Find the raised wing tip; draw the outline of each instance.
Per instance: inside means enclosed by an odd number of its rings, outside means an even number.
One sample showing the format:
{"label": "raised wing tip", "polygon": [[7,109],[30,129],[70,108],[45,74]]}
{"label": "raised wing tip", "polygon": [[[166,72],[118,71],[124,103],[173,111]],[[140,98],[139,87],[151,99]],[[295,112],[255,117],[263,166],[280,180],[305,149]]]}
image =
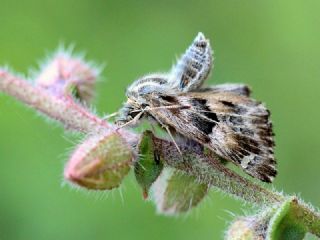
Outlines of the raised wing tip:
{"label": "raised wing tip", "polygon": [[206,39],[203,33],[201,32],[199,32],[196,37],[195,40],[196,41],[206,40]]}

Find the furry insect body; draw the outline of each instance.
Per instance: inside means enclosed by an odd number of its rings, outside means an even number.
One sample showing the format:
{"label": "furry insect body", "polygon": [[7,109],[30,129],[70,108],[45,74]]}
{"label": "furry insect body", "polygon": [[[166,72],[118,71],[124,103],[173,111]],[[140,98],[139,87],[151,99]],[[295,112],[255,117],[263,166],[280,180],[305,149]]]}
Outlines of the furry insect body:
{"label": "furry insect body", "polygon": [[[274,146],[272,126],[269,116],[269,111],[260,103],[250,98],[250,91],[247,86],[239,84],[225,84],[207,88],[201,88],[203,81],[207,78],[212,66],[211,48],[208,40],[200,33],[169,74],[154,74],[143,77],[133,83],[127,90],[128,101],[120,111],[120,115],[117,121],[117,125],[134,125],[142,118],[148,116],[166,129],[170,133],[170,129],[188,139],[198,142],[223,158],[239,166],[248,174],[265,182],[271,182],[276,174],[276,163],[273,150]],[[194,74],[189,74],[190,69],[199,71]],[[202,66],[197,68],[193,66]]]}
{"label": "furry insect body", "polygon": [[169,76],[169,87],[181,92],[187,92],[195,90],[201,87],[203,83],[208,77],[213,66],[212,50],[209,42],[201,32],[196,37],[191,45],[181,57],[176,64],[172,69]]}

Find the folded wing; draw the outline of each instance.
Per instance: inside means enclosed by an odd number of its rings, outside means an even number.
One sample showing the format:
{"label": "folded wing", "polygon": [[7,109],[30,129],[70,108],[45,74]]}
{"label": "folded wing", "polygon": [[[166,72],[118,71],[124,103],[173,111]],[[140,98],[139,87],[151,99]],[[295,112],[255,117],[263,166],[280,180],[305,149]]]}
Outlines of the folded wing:
{"label": "folded wing", "polygon": [[177,96],[158,96],[153,102],[155,106],[161,104],[162,106],[169,105],[177,105],[182,107],[180,109],[174,108],[163,108],[151,113],[158,121],[169,126],[186,137],[197,141],[212,150],[223,158],[232,162],[240,166],[250,175],[266,182],[271,182],[276,174],[276,162],[274,158],[274,142],[271,122],[269,118],[270,113],[261,103],[242,95],[236,94],[232,92],[198,92],[196,93],[184,93]]}

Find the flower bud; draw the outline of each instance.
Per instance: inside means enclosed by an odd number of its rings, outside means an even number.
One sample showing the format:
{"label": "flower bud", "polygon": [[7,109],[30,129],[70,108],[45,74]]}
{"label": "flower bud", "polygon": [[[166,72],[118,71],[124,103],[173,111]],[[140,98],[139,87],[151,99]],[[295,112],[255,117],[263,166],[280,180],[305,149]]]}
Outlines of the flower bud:
{"label": "flower bud", "polygon": [[41,87],[47,89],[52,94],[60,96],[73,96],[77,98],[83,102],[88,102],[93,98],[94,88],[99,71],[98,69],[92,66],[79,57],[74,57],[66,52],[60,51],[46,64],[45,64],[40,74],[36,79],[36,84]]}
{"label": "flower bud", "polygon": [[297,203],[297,199],[295,197],[291,198],[289,197],[284,201],[278,204],[272,205],[268,207],[259,213],[253,216],[244,217],[240,217],[233,222],[229,228],[226,235],[226,240],[232,240],[236,239],[243,240],[250,240],[248,239],[261,240],[269,239],[280,240],[304,239],[306,233],[306,229],[300,221],[301,216],[296,217],[296,213],[295,204]]}
{"label": "flower bud", "polygon": [[132,163],[133,155],[130,148],[118,133],[112,132],[114,133],[108,133],[97,136],[90,137],[81,144],[75,151],[65,169],[64,175],[67,180],[82,187],[89,189],[99,189],[97,190],[112,189],[118,187],[129,171]]}
{"label": "flower bud", "polygon": [[256,216],[251,216],[247,217],[240,217],[233,222],[229,228],[226,235],[226,240],[265,240],[266,238],[266,232],[267,228],[263,228],[268,226],[267,223],[263,224],[263,221]]}

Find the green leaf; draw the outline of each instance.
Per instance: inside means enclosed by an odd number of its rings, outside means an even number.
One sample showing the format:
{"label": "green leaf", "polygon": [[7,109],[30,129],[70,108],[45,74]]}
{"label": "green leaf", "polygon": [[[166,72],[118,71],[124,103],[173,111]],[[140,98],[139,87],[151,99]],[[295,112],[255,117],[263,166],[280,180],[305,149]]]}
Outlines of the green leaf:
{"label": "green leaf", "polygon": [[275,213],[270,220],[269,224],[268,229],[267,239],[278,240],[298,240],[303,239],[306,233],[306,228],[297,218],[295,211],[294,205],[297,200],[293,197],[287,200],[277,209]]}
{"label": "green leaf", "polygon": [[303,216],[300,211],[301,209],[297,208],[297,198],[293,197],[287,199],[281,203],[273,205],[253,216],[239,217],[232,223],[227,232],[226,237],[227,240],[232,240],[236,239],[245,240],[257,239],[266,240],[299,240],[304,239],[307,231],[307,227],[302,220]]}
{"label": "green leaf", "polygon": [[172,168],[165,167],[158,179],[152,187],[153,199],[156,204],[158,212],[163,214],[170,215],[182,213],[186,212],[198,205],[201,201],[207,194],[209,187],[207,184],[200,183],[195,177],[186,174]]}
{"label": "green leaf", "polygon": [[143,134],[138,147],[139,159],[135,162],[134,167],[134,171],[136,179],[138,183],[141,187],[143,191],[143,195],[145,199],[148,197],[148,192],[151,186],[156,180],[160,174],[163,168],[163,163],[161,160],[160,156],[154,148],[153,139],[153,135],[151,131],[147,131],[143,133]]}

